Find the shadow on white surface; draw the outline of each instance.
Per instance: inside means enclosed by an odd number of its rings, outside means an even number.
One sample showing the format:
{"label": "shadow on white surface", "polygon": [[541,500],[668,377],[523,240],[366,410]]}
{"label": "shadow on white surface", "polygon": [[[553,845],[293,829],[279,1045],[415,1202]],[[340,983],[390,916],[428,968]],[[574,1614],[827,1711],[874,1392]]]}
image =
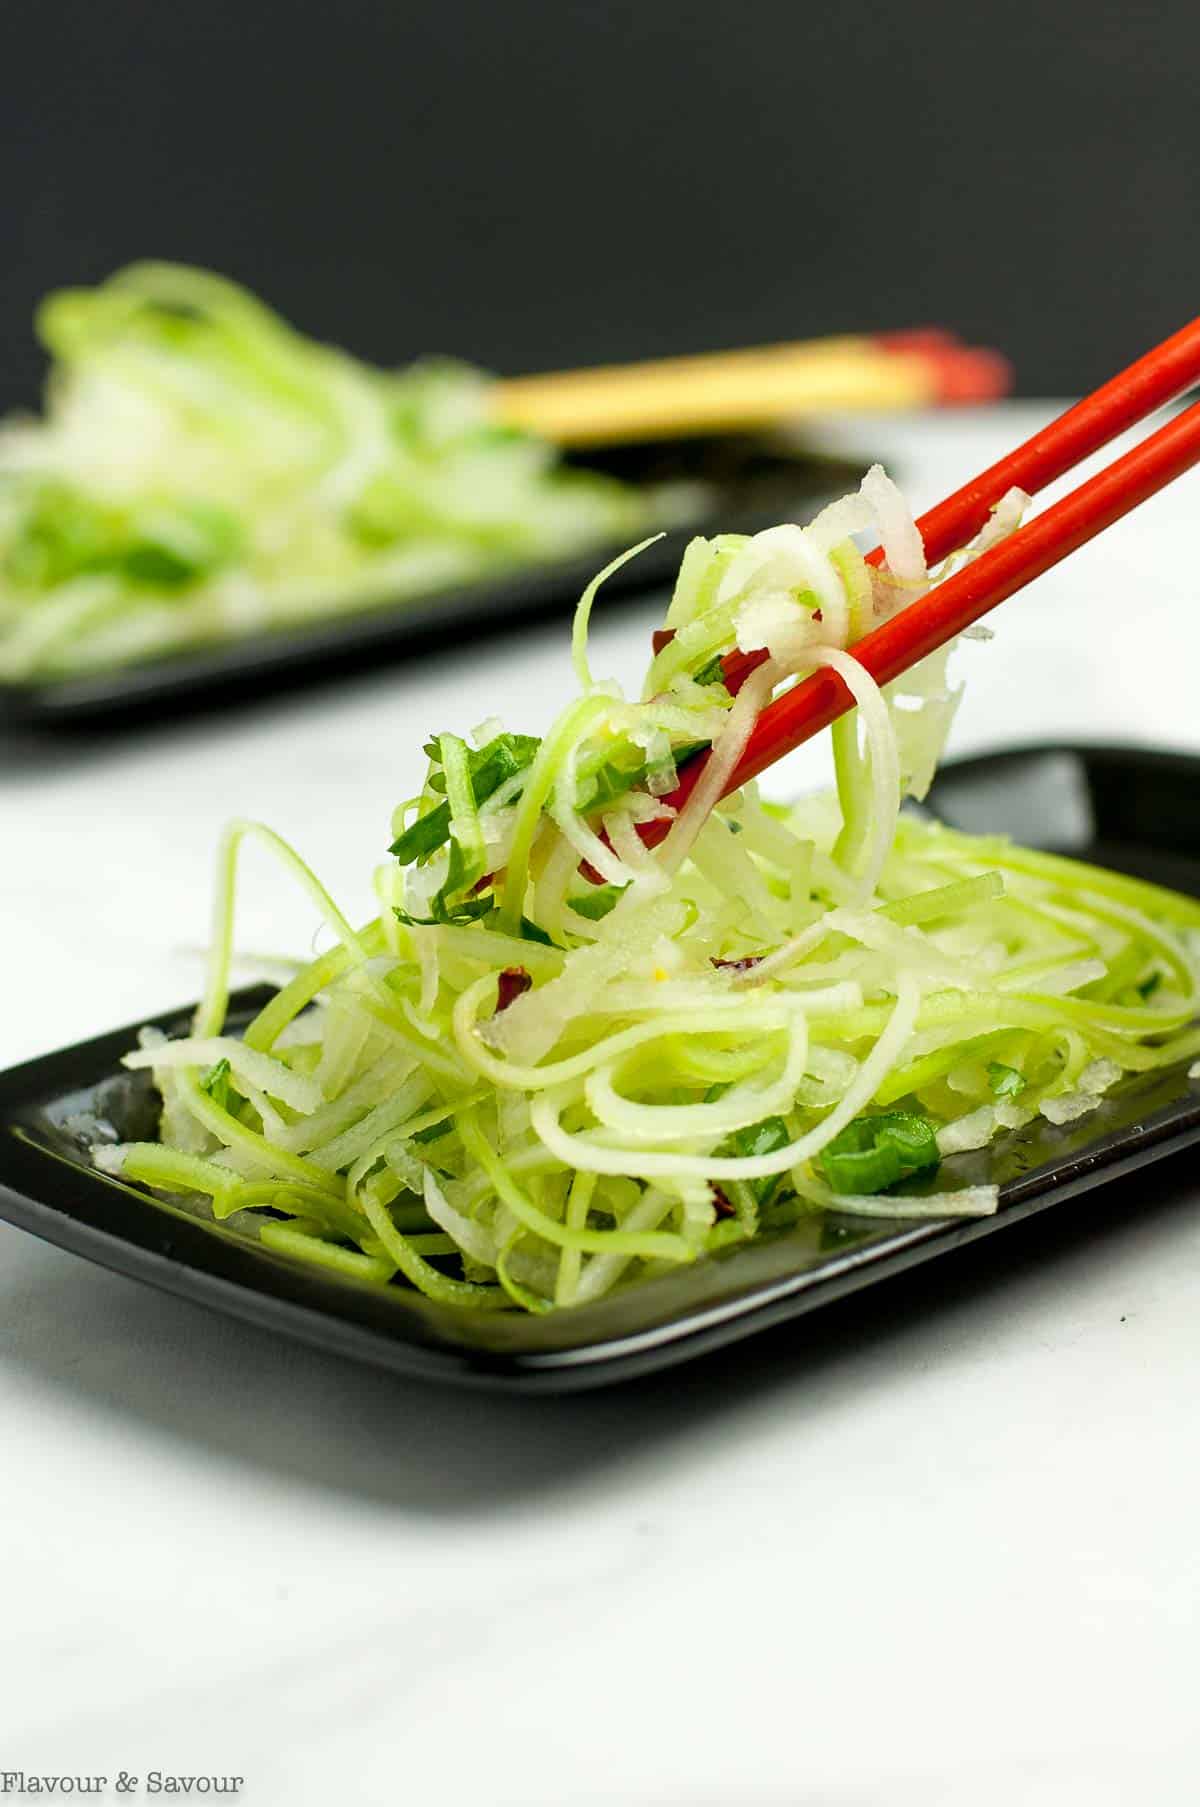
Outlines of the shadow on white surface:
{"label": "shadow on white surface", "polygon": [[975,1361],[987,1353],[989,1329],[1048,1304],[1068,1321],[1073,1273],[1099,1264],[1119,1268],[1183,1232],[1195,1210],[1194,1157],[1184,1154],[813,1315],[680,1367],[600,1392],[557,1398],[525,1398],[456,1390],[386,1375],[200,1310],[5,1229],[0,1294],[0,1365],[84,1408],[91,1423],[104,1415],[167,1445],[182,1442],[225,1464],[292,1486],[340,1494],[411,1513],[479,1519],[514,1505],[611,1480],[689,1440],[735,1435],[747,1415],[786,1409],[797,1432],[861,1392],[885,1388],[897,1371],[927,1368],[945,1354]]}

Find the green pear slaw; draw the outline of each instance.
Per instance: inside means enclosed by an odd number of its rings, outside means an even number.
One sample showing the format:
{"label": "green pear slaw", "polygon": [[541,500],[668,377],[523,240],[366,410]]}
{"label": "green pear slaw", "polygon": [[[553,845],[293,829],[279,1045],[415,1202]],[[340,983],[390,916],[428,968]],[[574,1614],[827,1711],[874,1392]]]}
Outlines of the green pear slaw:
{"label": "green pear slaw", "polygon": [[213,274],[177,266],[144,262],[95,287],[50,294],[39,310],[37,328],[51,359],[44,418],[0,423],[0,678],[15,681],[93,670],[366,606],[408,600],[524,565],[558,560],[629,540],[697,505],[681,486],[637,490],[599,472],[568,468],[552,445],[496,422],[488,377],[467,365],[434,361],[387,373],[302,336],[248,293]]}
{"label": "green pear slaw", "polygon": [[[430,739],[425,788],[396,811],[390,856],[376,874],[379,915],[355,928],[300,857],[266,827],[235,821],[222,845],[206,992],[185,1040],[146,1031],[125,1065],[149,1070],[163,1100],[159,1141],[95,1147],[102,1170],[193,1201],[280,1252],[378,1287],[402,1283],[444,1304],[541,1312],[596,1300],[616,1287],[784,1229],[822,1210],[904,1220],[994,1212],[995,1187],[938,1187],[939,1163],[1041,1117],[1060,1125],[1087,1114],[1121,1077],[1196,1056],[1200,904],[1148,883],[899,813],[902,797],[925,794],[957,703],[943,649],[881,692],[845,648],[935,582],[900,494],[878,468],[809,526],[694,540],[685,553],[666,622],[674,635],[651,662],[640,701],[590,673],[586,629],[599,578],[579,603],[573,647],[580,692],[540,740],[491,724]],[[288,980],[239,1036],[226,1033],[238,851],[248,835],[264,840],[313,899],[333,945]],[[780,808],[748,786],[718,801],[766,698],[823,663],[842,673],[859,706],[832,729],[837,791]],[[711,746],[706,772],[676,814],[668,803],[682,757]],[[953,568],[1015,526],[1026,498],[1012,494]],[[732,697],[719,660],[734,647],[768,655]],[[886,563],[873,570],[855,544],[865,532],[882,541]],[[657,819],[667,834],[652,852],[638,831]]]}

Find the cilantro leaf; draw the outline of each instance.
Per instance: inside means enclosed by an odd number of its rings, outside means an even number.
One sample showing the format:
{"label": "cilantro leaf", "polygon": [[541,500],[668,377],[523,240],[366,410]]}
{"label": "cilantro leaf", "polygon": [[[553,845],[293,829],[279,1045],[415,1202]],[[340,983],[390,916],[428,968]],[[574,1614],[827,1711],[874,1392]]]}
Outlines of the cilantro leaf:
{"label": "cilantro leaf", "polygon": [[701,686],[709,686],[724,683],[725,676],[724,665],[724,659],[725,655],[718,653],[712,659],[693,674],[694,681]]}
{"label": "cilantro leaf", "polygon": [[231,1098],[231,1067],[228,1059],[222,1056],[201,1078],[199,1087],[221,1108],[229,1112],[237,1100]]}
{"label": "cilantro leaf", "polygon": [[[755,1157],[775,1152],[789,1143],[792,1138],[785,1122],[776,1115],[733,1132],[726,1142],[723,1153],[742,1158]],[[768,1203],[780,1184],[783,1175],[768,1175],[756,1180],[734,1183],[746,1185],[759,1208]]]}
{"label": "cilantro leaf", "polygon": [[[541,744],[539,738],[503,732],[480,749],[467,749],[467,766],[476,807],[481,805],[508,779],[531,764]],[[446,843],[450,835],[451,814],[448,802],[442,802],[420,816],[392,842],[390,851],[403,866],[428,857]],[[441,756],[440,739],[434,739],[424,746],[431,763],[429,788],[442,793],[445,789],[445,778],[440,768]]]}
{"label": "cilantro leaf", "polygon": [[1026,1087],[1027,1081],[1019,1070],[1003,1063],[993,1061],[988,1063],[987,1074],[992,1093],[998,1098],[1016,1098]]}
{"label": "cilantro leaf", "polygon": [[534,921],[523,915],[520,921],[520,934],[523,939],[551,947],[558,946],[542,927]]}
{"label": "cilantro leaf", "polygon": [[467,898],[448,904],[440,891],[431,901],[432,914],[425,918],[417,917],[397,906],[393,906],[393,912],[400,921],[410,926],[452,926],[475,922],[489,914],[494,909],[494,897],[490,892],[480,896]]}
{"label": "cilantro leaf", "polygon": [[[766,1175],[756,1180],[732,1180],[715,1189],[718,1215],[733,1213],[740,1219],[747,1234],[754,1235],[758,1229],[760,1211],[773,1201],[784,1175]],[[774,1116],[735,1131],[729,1136],[718,1151],[722,1157],[753,1157],[774,1152],[790,1143],[791,1136],[784,1119]],[[728,1082],[715,1082],[706,1092],[704,1102],[711,1102],[723,1095],[729,1088]]]}
{"label": "cilantro leaf", "polygon": [[591,921],[599,921],[609,914],[619,900],[626,887],[613,884],[602,884],[591,888],[577,896],[569,899],[569,907],[576,913]]}
{"label": "cilantro leaf", "polygon": [[[586,766],[582,769],[578,795],[579,814],[590,815],[598,813],[622,796],[644,784],[651,770],[650,763],[643,759],[630,762],[630,755],[628,749],[622,754],[615,754],[590,770]],[[677,765],[710,746],[707,740],[688,743],[672,750]]]}

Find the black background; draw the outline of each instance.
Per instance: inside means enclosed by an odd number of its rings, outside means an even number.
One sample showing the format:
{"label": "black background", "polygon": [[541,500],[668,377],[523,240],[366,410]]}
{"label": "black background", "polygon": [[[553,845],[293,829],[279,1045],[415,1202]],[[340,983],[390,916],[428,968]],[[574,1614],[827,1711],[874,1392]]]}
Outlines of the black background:
{"label": "black background", "polygon": [[0,285],[0,403],[33,400],[41,364],[29,334],[33,303],[48,286],[96,279],[134,256],[169,256],[219,268],[256,288],[305,328],[385,363],[444,349],[511,371],[864,327],[942,321],[1012,354],[1024,392],[1061,394],[1088,386],[1200,309],[1200,234],[1196,233],[1198,0],[1026,6],[919,0],[903,7],[647,1],[638,6],[489,0],[413,6],[398,0],[187,5],[161,0],[10,0],[0,126],[4,275]]}

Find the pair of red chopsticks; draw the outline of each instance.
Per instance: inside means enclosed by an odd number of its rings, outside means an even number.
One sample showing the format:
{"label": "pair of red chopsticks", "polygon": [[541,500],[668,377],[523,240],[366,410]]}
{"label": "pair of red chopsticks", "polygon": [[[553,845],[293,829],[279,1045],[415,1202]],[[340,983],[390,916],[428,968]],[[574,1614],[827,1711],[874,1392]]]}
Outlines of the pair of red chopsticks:
{"label": "pair of red chopsticks", "polygon": [[[850,653],[880,685],[891,681],[1200,461],[1200,405],[1198,401],[1105,469],[855,644]],[[1014,486],[1035,494],[1123,432],[1200,381],[1200,318],[1196,319],[920,518],[917,524],[931,566],[963,546],[984,526],[994,505]],[[722,793],[729,794],[828,726],[855,703],[850,691],[832,669],[822,667],[760,712],[744,753]],[[694,789],[709,755],[704,752],[682,766],[677,789],[662,800],[678,811]],[[725,659],[726,685],[735,690],[766,655],[733,653]],[[669,819],[645,824],[639,832],[650,846],[666,836]],[[868,562],[883,562],[879,549]]]}

